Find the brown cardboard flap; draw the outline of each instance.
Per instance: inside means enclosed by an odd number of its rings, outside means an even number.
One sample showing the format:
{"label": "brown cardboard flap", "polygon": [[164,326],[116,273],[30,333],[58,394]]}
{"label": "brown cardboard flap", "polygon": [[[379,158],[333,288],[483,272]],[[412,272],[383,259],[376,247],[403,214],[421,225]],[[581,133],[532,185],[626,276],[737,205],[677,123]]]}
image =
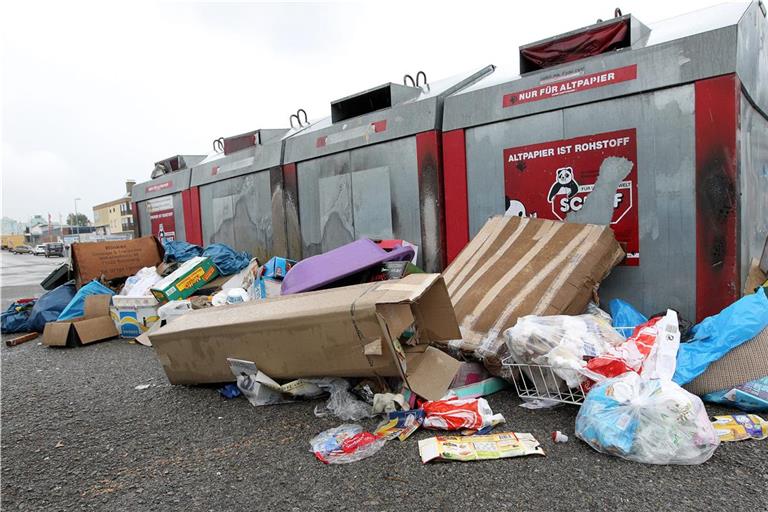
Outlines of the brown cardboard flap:
{"label": "brown cardboard flap", "polygon": [[106,279],[131,276],[138,272],[141,268],[155,266],[162,262],[164,251],[158,239],[153,236],[148,236],[131,240],[82,243],[73,243],[71,247],[73,269],[76,280],[78,286],[104,275]]}
{"label": "brown cardboard flap", "polygon": [[118,336],[119,332],[110,316],[101,316],[94,318],[86,319],[75,322],[72,324],[79,338],[81,344],[85,345],[93,342],[107,339]]}
{"label": "brown cardboard flap", "polygon": [[106,294],[101,294],[99,295],[90,295],[85,297],[84,315],[83,319],[88,319],[111,315],[109,310],[111,302],[111,296]]}
{"label": "brown cardboard flap", "polygon": [[408,353],[407,360],[408,371],[407,380],[408,387],[416,394],[429,400],[439,400],[445,395],[458,371],[462,363],[440,350],[429,346],[423,353]]}
{"label": "brown cardboard flap", "polygon": [[69,333],[71,326],[71,322],[48,322],[45,326],[43,336],[43,344],[46,346],[66,346]]}

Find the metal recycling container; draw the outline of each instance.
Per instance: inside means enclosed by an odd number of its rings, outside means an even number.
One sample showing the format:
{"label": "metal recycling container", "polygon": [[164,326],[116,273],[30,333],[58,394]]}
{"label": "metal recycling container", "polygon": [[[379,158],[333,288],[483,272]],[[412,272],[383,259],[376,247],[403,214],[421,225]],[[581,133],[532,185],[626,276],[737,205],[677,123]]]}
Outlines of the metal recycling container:
{"label": "metal recycling container", "polygon": [[285,139],[283,167],[287,198],[298,198],[298,213],[302,255],[291,255],[294,259],[318,254],[363,237],[378,239],[403,239],[419,246],[419,263],[426,271],[440,270],[444,264],[443,220],[440,139],[443,101],[446,96],[472,84],[492,71],[490,66],[430,84],[419,85],[418,80],[410,85],[386,84],[331,102],[331,117],[319,121]]}
{"label": "metal recycling container", "polygon": [[177,155],[155,163],[152,180],[134,186],[132,192],[132,204],[135,224],[139,236],[154,235],[162,239],[186,241],[197,244],[201,243],[200,233],[194,227],[200,224],[193,219],[199,218],[198,200],[192,197],[190,190],[191,167],[205,158],[205,155]]}
{"label": "metal recycling container", "polygon": [[264,263],[273,255],[286,256],[285,228],[281,164],[282,152],[282,137],[287,133],[288,129],[262,129],[223,139],[218,151],[193,167],[191,173],[191,194],[199,199],[201,243],[206,246],[212,243],[224,243],[240,251],[247,251]]}
{"label": "metal recycling container", "polygon": [[501,70],[445,100],[443,139],[448,260],[452,260],[491,215],[504,213],[578,222],[610,223],[628,256],[599,287],[602,300],[618,297],[628,300],[647,315],[675,307],[685,318],[698,320],[718,312],[739,297],[751,258],[759,257],[768,229],[768,34],[764,3],[724,4],[646,26],[628,14],[566,34],[520,47],[520,68],[510,73]]}

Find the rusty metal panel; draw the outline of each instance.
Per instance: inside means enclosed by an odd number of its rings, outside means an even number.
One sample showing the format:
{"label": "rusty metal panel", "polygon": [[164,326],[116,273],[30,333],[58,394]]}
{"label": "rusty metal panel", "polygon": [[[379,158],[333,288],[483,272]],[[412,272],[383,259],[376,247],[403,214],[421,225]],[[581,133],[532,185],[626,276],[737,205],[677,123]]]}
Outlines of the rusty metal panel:
{"label": "rusty metal panel", "polygon": [[760,114],[742,94],[740,102],[740,139],[739,176],[741,195],[740,226],[741,248],[741,283],[743,287],[752,257],[759,259],[768,235],[768,120]]}
{"label": "rusty metal panel", "polygon": [[272,195],[270,183],[270,172],[263,171],[214,182],[199,187],[200,195],[203,241],[206,246],[212,243],[223,243],[229,245],[239,251],[247,251],[261,261],[265,261],[273,255]]}

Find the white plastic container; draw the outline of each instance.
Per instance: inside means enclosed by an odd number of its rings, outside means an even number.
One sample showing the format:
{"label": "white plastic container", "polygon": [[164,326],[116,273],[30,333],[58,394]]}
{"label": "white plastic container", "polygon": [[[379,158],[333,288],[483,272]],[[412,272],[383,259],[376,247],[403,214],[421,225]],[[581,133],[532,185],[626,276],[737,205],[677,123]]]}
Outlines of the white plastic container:
{"label": "white plastic container", "polygon": [[152,296],[134,297],[115,295],[112,299],[111,315],[122,338],[134,338],[147,331],[153,324],[159,320],[158,312],[159,302]]}

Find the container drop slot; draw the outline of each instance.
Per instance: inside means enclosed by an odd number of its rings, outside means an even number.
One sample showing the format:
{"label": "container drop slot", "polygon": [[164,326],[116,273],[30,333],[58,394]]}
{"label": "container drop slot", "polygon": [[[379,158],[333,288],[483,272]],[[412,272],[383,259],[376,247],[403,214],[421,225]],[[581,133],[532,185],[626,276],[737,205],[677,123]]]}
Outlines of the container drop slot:
{"label": "container drop slot", "polygon": [[572,32],[543,41],[520,47],[520,72],[525,73],[535,71],[557,65],[613,51],[631,46],[630,17],[626,16],[618,20],[604,23],[585,29]]}

